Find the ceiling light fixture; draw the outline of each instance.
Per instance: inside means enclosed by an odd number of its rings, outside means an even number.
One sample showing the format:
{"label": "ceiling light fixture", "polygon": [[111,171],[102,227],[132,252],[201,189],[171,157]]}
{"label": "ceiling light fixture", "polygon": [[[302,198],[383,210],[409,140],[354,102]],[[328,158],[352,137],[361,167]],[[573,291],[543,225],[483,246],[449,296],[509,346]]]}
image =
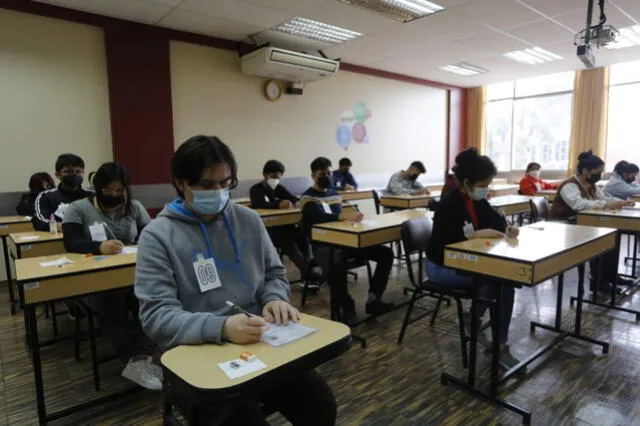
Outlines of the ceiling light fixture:
{"label": "ceiling light fixture", "polygon": [[619,37],[617,42],[611,43],[604,46],[608,49],[619,49],[631,47],[640,45],[640,25],[634,25],[619,29]]}
{"label": "ceiling light fixture", "polygon": [[344,3],[364,8],[384,16],[402,23],[406,23],[425,16],[444,10],[442,6],[432,2],[424,0],[339,0]]}
{"label": "ceiling light fixture", "polygon": [[520,63],[532,65],[562,59],[562,57],[558,55],[538,47],[514,51],[506,53],[503,56]]}
{"label": "ceiling light fixture", "polygon": [[301,17],[297,17],[273,27],[272,30],[300,37],[323,42],[327,42],[335,44],[340,44],[360,37],[364,34],[350,30]]}
{"label": "ceiling light fixture", "polygon": [[464,62],[458,62],[460,63],[451,64],[439,67],[440,70],[456,74],[463,76],[470,76],[488,72],[487,70]]}

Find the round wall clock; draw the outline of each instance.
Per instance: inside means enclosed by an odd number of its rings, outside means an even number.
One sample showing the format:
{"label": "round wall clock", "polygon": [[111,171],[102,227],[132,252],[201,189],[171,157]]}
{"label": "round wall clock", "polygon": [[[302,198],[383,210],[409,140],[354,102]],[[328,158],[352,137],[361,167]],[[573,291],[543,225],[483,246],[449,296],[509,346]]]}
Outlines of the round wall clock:
{"label": "round wall clock", "polygon": [[269,80],[265,83],[264,90],[264,94],[266,98],[270,101],[276,101],[280,99],[283,93],[283,88],[281,84],[275,80]]}

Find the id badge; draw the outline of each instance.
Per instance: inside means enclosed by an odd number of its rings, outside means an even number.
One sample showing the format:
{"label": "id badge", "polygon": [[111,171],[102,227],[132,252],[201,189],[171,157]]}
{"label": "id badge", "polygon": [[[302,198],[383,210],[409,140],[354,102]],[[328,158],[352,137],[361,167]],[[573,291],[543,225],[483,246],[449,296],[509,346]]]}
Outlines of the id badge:
{"label": "id badge", "polygon": [[463,232],[466,238],[468,238],[475,230],[473,224],[465,221],[465,223],[463,227]]}
{"label": "id badge", "polygon": [[535,185],[537,192],[540,192],[542,188],[541,184],[536,182]]}
{"label": "id badge", "polygon": [[103,223],[99,223],[97,222],[92,225],[89,226],[90,236],[91,234],[92,241],[97,242],[102,242],[107,240],[106,231]]}
{"label": "id badge", "polygon": [[333,214],[333,213],[330,207],[327,203],[323,201],[322,204],[323,209],[326,214]]}
{"label": "id badge", "polygon": [[198,254],[196,260],[193,264],[193,266],[201,293],[204,293],[217,288],[221,287],[220,278],[213,258],[204,258],[203,254]]}

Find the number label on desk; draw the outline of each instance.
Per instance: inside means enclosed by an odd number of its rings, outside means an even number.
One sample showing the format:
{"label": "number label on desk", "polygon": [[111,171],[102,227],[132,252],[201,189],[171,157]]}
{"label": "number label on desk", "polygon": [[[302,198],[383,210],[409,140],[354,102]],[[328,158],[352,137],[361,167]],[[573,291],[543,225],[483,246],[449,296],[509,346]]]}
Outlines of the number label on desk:
{"label": "number label on desk", "polygon": [[457,253],[453,252],[447,252],[447,256],[449,259],[453,259],[454,260],[458,258]]}
{"label": "number label on desk", "polygon": [[38,282],[31,282],[29,283],[25,283],[23,287],[24,289],[24,291],[34,290],[39,288],[40,287]]}
{"label": "number label on desk", "polygon": [[320,235],[325,235],[325,231],[323,230],[317,229],[315,229],[313,230],[315,234]]}
{"label": "number label on desk", "polygon": [[611,218],[603,216],[599,216],[598,219],[600,221],[609,221]]}
{"label": "number label on desk", "polygon": [[28,244],[26,245],[24,245],[20,248],[24,251],[28,251],[32,249],[32,245]]}
{"label": "number label on desk", "polygon": [[272,221],[276,219],[276,217],[274,216],[266,216],[262,217],[262,220],[265,221]]}
{"label": "number label on desk", "polygon": [[9,227],[9,225],[0,225],[0,229],[8,229]]}

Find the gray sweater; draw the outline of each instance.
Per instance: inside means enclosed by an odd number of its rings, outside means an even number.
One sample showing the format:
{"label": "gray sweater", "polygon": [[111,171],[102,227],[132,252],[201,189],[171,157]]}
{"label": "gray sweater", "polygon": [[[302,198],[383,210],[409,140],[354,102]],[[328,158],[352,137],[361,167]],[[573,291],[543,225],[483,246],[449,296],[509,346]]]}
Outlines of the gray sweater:
{"label": "gray sweater", "polygon": [[[184,344],[197,344],[209,342],[221,343],[223,326],[227,318],[235,313],[226,306],[225,301],[229,300],[252,313],[260,314],[263,305],[272,300],[289,300],[289,289],[285,270],[259,216],[249,208],[230,202],[216,220],[203,222],[183,207],[180,200],[166,206],[156,219],[146,226],[140,237],[135,282],[135,293],[140,302],[140,320],[146,334],[156,343],[166,348]],[[199,255],[208,258],[211,251],[220,277],[221,287],[201,293],[193,265]]]}

